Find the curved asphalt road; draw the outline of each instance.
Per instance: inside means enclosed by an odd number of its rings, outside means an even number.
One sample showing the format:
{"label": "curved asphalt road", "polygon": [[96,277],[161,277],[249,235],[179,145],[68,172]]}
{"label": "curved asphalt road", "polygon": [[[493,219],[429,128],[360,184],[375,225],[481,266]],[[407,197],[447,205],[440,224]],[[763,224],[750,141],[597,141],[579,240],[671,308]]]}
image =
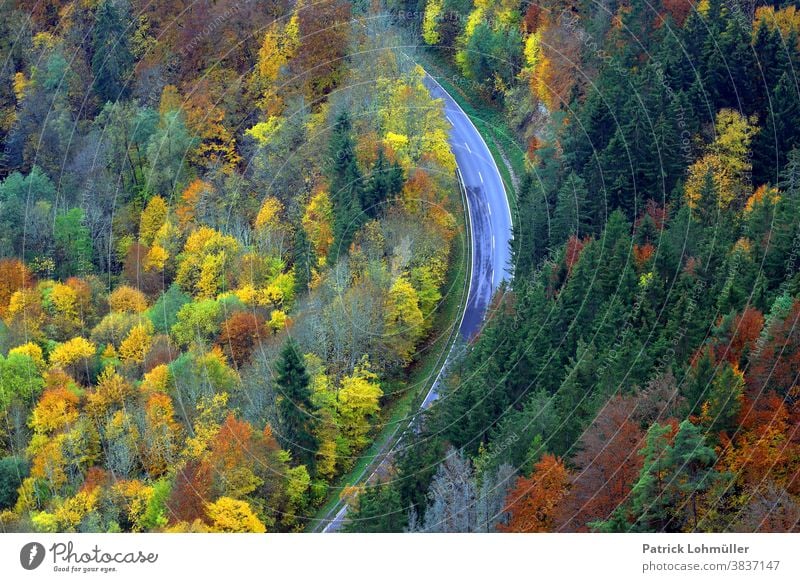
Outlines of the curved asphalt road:
{"label": "curved asphalt road", "polygon": [[[472,266],[468,297],[459,329],[464,339],[469,340],[478,332],[483,322],[492,295],[503,281],[509,279],[510,255],[509,243],[512,236],[512,220],[506,192],[497,166],[485,142],[467,115],[446,91],[431,76],[426,76],[425,84],[432,96],[443,100],[446,117],[452,127],[449,140],[454,154],[466,196],[471,232]],[[336,532],[342,527],[348,507],[345,503],[324,528],[322,532]],[[447,360],[422,403],[421,409],[427,409],[439,396],[438,388],[442,374],[447,364]],[[392,449],[370,475],[374,475],[391,455]]]}

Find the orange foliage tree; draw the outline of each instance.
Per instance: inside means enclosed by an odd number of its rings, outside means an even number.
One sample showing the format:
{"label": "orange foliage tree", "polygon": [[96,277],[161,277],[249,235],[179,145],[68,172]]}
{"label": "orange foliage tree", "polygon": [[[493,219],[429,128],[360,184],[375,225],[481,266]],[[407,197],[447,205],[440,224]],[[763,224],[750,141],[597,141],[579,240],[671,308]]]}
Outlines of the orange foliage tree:
{"label": "orange foliage tree", "polygon": [[570,475],[561,459],[546,453],[535,466],[531,477],[519,477],[507,497],[506,502],[510,515],[509,524],[498,526],[499,531],[512,532],[548,532],[554,530],[556,509],[568,491]]}
{"label": "orange foliage tree", "polygon": [[11,297],[13,293],[25,287],[29,287],[33,281],[32,275],[25,265],[20,260],[14,259],[0,259],[0,317],[4,317]]}

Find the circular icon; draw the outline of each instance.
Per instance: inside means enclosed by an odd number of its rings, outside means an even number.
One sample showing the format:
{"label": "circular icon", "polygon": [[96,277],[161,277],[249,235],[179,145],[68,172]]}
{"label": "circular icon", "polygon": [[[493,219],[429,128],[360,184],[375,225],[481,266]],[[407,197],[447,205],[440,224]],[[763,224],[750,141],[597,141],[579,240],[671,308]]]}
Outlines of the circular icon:
{"label": "circular icon", "polygon": [[30,542],[23,546],[20,552],[20,562],[23,568],[27,570],[33,570],[40,566],[45,557],[45,549],[43,545],[37,542]]}

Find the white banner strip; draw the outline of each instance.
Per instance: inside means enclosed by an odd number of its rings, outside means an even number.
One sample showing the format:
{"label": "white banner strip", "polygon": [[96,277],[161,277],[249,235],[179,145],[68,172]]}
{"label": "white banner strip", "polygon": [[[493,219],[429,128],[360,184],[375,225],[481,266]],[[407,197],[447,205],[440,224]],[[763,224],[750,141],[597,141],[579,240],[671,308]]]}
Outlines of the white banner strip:
{"label": "white banner strip", "polygon": [[117,581],[174,580],[314,580],[355,582],[363,579],[416,581],[439,580],[507,580],[518,577],[524,580],[705,580],[737,578],[755,580],[800,580],[800,564],[797,548],[800,537],[792,534],[464,534],[331,535],[313,534],[236,535],[232,534],[1,534],[0,539],[0,581],[85,579]]}

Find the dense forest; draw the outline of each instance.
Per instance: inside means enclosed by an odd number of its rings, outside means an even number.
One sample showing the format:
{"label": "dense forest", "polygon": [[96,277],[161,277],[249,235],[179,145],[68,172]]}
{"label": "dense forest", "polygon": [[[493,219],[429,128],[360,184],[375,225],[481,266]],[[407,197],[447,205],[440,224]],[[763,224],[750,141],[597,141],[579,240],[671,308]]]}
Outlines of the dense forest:
{"label": "dense forest", "polygon": [[456,244],[463,235],[461,202],[441,104],[428,95],[420,68],[385,48],[394,38],[388,29],[359,23],[365,9],[336,0],[147,2],[136,0],[19,1],[0,4],[0,138],[3,144],[0,187],[0,530],[45,532],[184,531],[252,532],[300,530],[327,497],[330,484],[353,466],[382,423],[382,409],[402,395],[410,368],[433,335]]}
{"label": "dense forest", "polygon": [[735,0],[178,0],[16,0],[0,6],[0,532],[276,532],[308,529],[387,426],[391,409],[415,387],[410,378],[446,326],[443,310],[467,233],[442,102],[428,95],[422,64],[444,73],[477,118],[496,120],[489,140],[514,205],[513,278],[495,294],[483,328],[446,368],[440,399],[393,446],[390,467],[369,482],[342,490],[349,504],[347,532],[640,532],[797,531],[800,527],[800,85],[800,10],[793,1]]}
{"label": "dense forest", "polygon": [[572,532],[795,531],[800,527],[800,405],[798,401],[800,290],[800,95],[796,70],[800,61],[800,14],[794,2],[657,0],[581,1],[396,0],[389,3],[397,22],[451,68],[460,85],[477,93],[485,110],[499,110],[529,161],[518,180],[513,283],[497,294],[485,329],[449,376],[444,397],[399,451],[392,477],[361,494],[349,530]]}

